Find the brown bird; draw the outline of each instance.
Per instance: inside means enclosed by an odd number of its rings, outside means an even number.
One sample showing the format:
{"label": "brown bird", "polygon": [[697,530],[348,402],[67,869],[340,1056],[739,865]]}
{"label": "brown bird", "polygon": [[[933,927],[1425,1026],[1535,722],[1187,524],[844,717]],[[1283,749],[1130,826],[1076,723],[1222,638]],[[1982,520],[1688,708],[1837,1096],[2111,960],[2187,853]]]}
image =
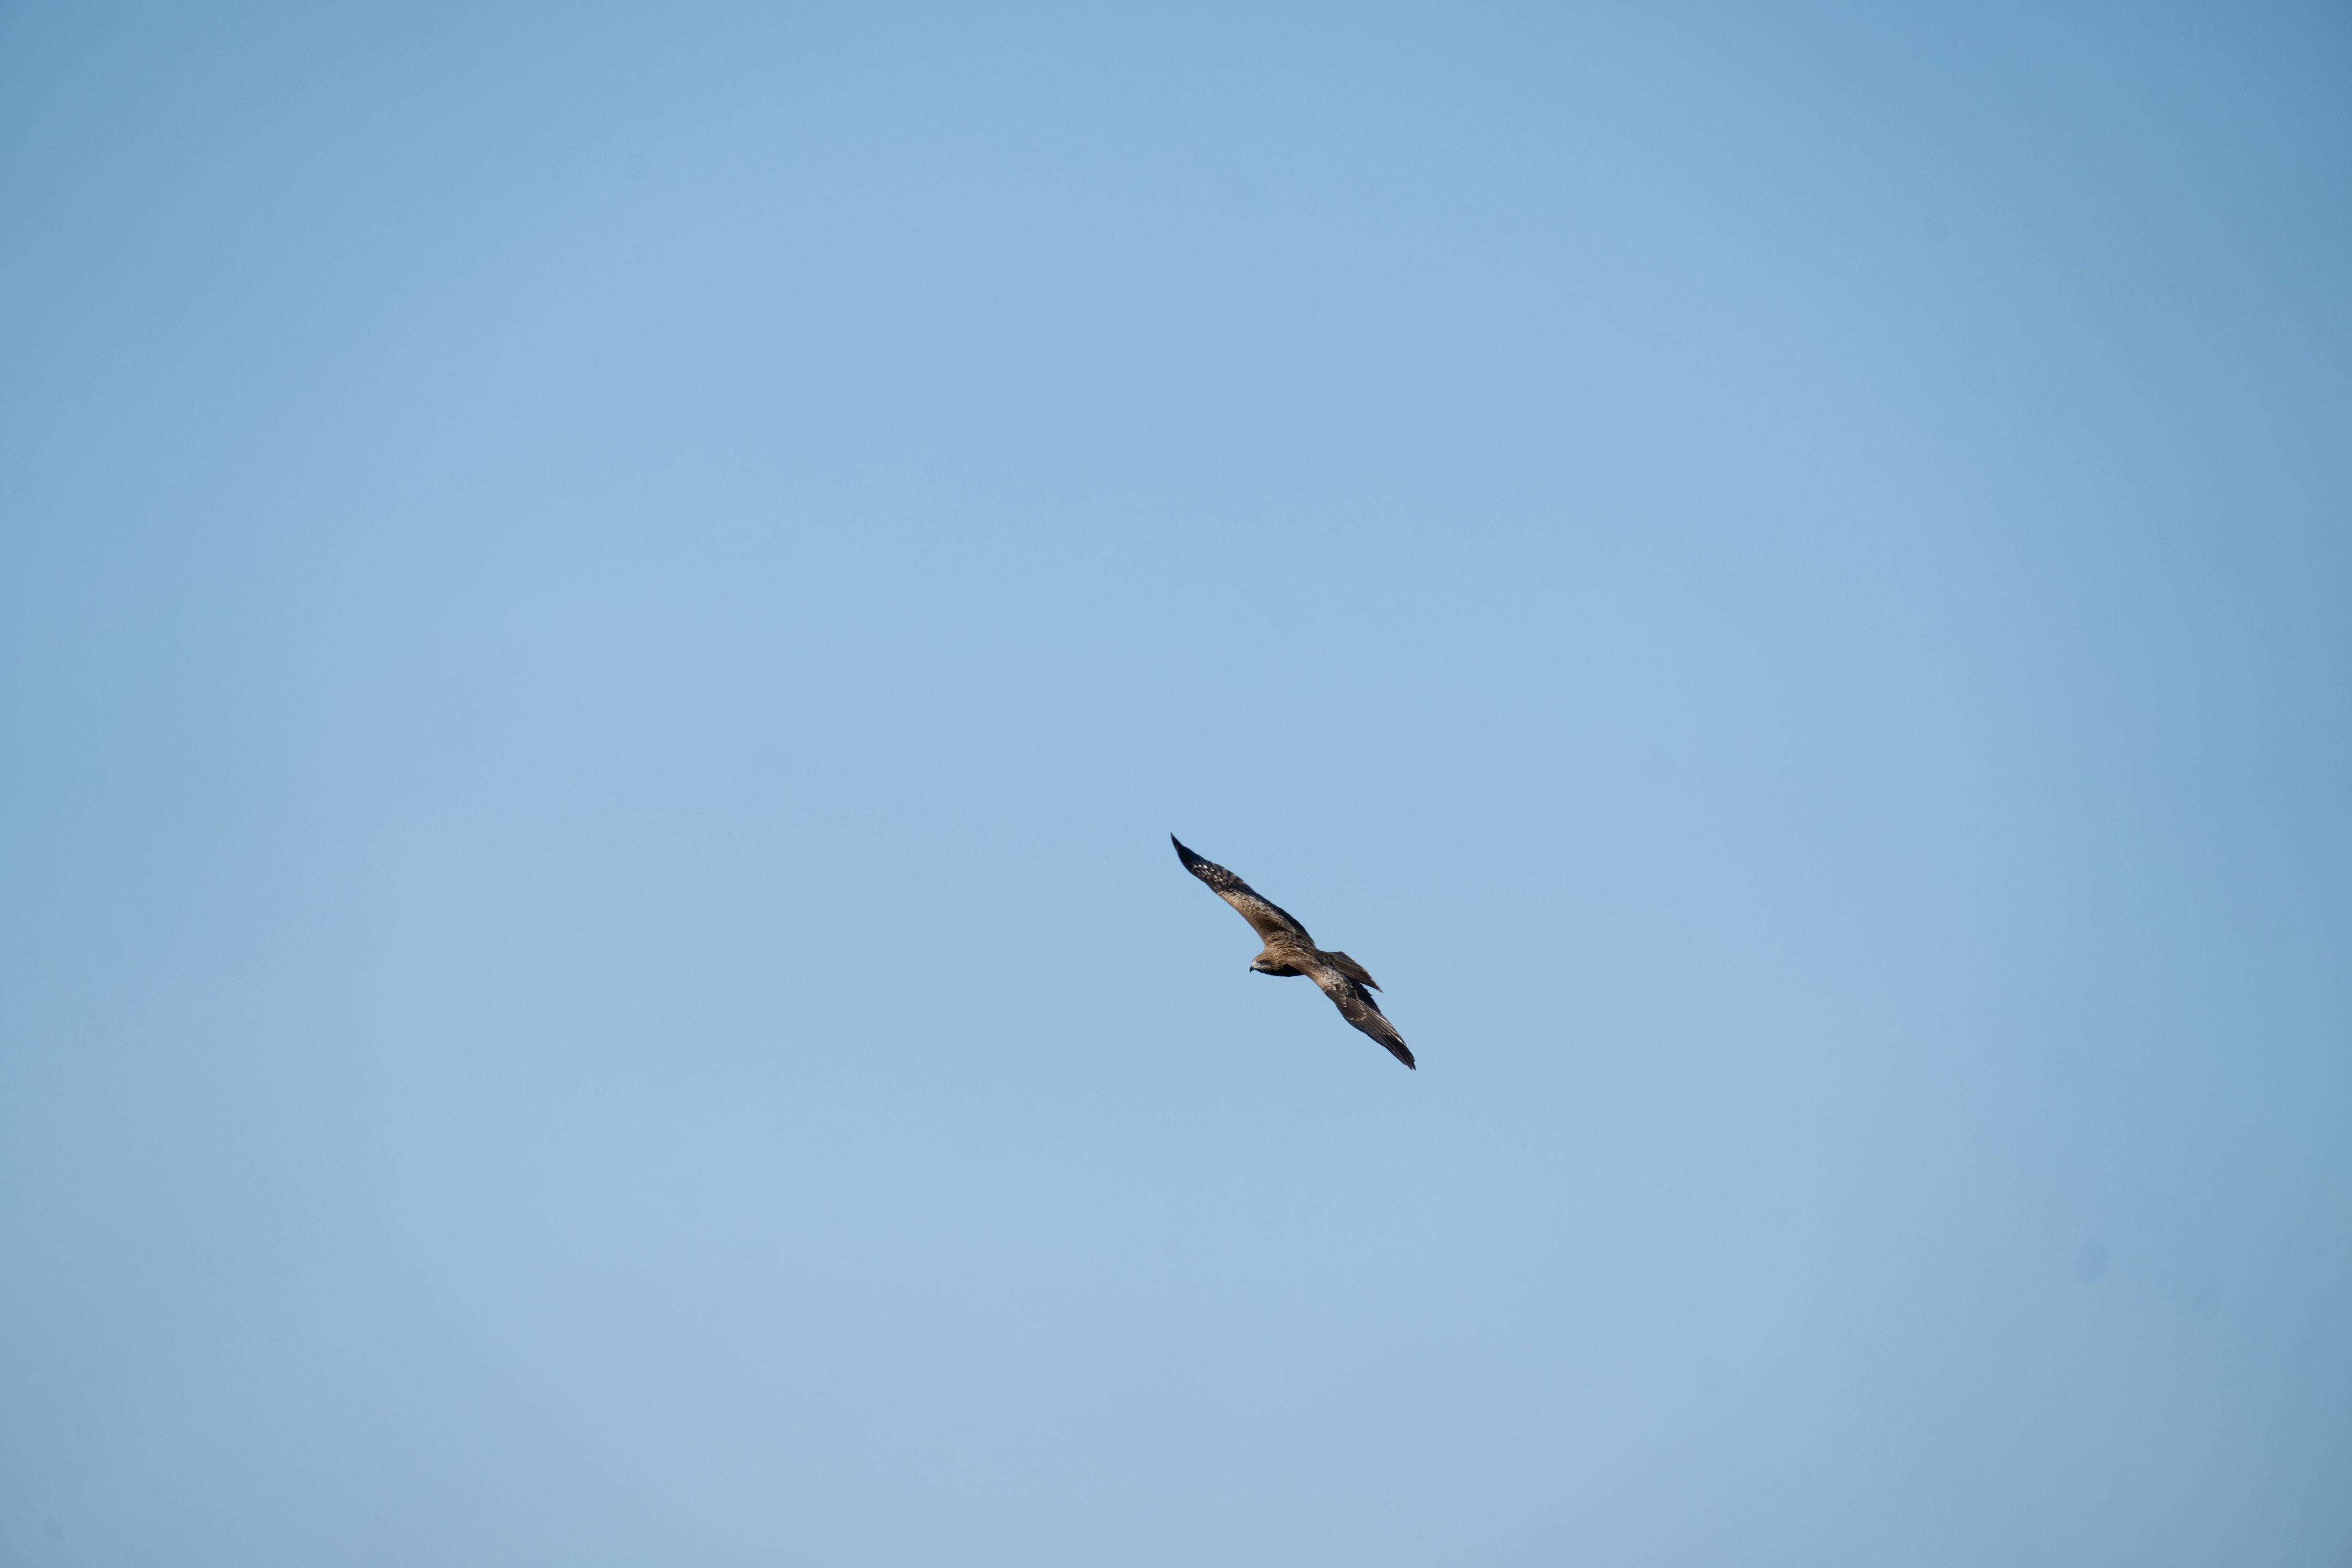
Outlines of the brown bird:
{"label": "brown bird", "polygon": [[1309,976],[1332,1001],[1349,1023],[1383,1046],[1408,1068],[1415,1068],[1414,1057],[1370,993],[1379,988],[1369,973],[1345,952],[1318,950],[1301,922],[1257,893],[1233,872],[1195,854],[1171,835],[1171,840],[1184,867],[1240,913],[1262,939],[1264,949],[1249,965],[1254,972],[1272,976]]}

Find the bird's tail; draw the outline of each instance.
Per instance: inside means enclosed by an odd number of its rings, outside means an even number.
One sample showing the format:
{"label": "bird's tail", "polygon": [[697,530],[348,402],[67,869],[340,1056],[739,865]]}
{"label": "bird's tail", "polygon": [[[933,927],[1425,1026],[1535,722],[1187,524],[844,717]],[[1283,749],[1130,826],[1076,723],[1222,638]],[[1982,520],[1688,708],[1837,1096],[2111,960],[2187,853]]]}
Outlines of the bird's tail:
{"label": "bird's tail", "polygon": [[1343,974],[1374,990],[1381,989],[1378,984],[1362,966],[1343,952],[1327,952],[1322,955]]}

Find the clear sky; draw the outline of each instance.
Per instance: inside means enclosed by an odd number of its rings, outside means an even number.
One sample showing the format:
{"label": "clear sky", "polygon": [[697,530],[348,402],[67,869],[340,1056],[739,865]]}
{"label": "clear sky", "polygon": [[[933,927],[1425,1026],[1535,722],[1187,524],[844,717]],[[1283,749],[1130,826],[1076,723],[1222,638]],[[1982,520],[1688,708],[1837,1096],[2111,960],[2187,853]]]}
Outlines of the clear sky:
{"label": "clear sky", "polygon": [[[1612,1568],[2338,1568],[2352,1557],[2352,14],[2329,4],[758,5],[740,4],[11,4],[0,16],[0,1553],[5,1568],[1606,1564]],[[1405,1073],[1302,981],[1250,975],[1251,933],[1175,862],[1171,829],[1368,963],[1423,1068]]]}

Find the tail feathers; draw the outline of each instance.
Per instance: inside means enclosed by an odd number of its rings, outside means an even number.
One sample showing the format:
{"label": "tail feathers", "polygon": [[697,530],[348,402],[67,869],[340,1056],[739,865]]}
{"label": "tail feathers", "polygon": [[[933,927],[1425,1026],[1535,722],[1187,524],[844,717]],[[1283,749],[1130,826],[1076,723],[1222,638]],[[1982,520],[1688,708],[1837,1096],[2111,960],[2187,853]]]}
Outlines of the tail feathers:
{"label": "tail feathers", "polygon": [[1381,989],[1378,984],[1362,966],[1343,952],[1327,952],[1323,955],[1339,971],[1349,977],[1374,990]]}

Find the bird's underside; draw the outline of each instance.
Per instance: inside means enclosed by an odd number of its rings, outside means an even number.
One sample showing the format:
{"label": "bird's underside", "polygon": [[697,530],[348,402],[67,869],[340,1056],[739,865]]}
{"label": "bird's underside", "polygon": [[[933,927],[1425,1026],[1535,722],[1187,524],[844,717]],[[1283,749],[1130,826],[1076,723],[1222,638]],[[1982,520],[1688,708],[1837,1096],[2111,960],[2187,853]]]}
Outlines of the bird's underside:
{"label": "bird's underside", "polygon": [[1379,987],[1368,972],[1345,952],[1318,950],[1302,924],[1227,869],[1197,855],[1171,836],[1183,866],[1244,916],[1260,937],[1265,947],[1251,967],[1258,973],[1286,976],[1304,975],[1314,980],[1349,1024],[1380,1043],[1408,1068],[1416,1067],[1413,1056],[1392,1024],[1385,1016],[1371,993]]}

